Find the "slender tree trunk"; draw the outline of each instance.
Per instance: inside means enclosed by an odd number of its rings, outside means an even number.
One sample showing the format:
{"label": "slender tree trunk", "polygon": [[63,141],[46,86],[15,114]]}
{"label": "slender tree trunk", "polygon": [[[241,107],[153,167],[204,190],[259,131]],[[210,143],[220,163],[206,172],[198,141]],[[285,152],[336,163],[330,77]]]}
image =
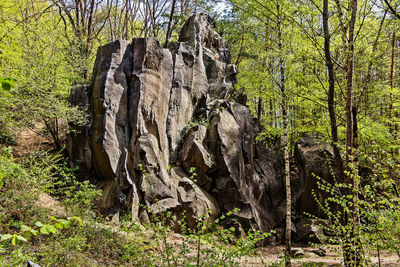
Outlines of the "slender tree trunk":
{"label": "slender tree trunk", "polygon": [[[392,40],[391,44],[392,48],[391,55],[390,78],[390,94],[389,115],[390,121],[389,130],[392,136],[393,140],[396,140],[395,118],[394,109],[393,93],[394,87],[395,64],[395,48],[396,50],[395,43],[396,35],[395,30],[392,35]],[[391,146],[390,150],[392,157],[393,159],[396,153],[395,149]]]}
{"label": "slender tree trunk", "polygon": [[58,121],[57,118],[53,119],[48,119],[44,117],[43,116],[43,121],[45,125],[51,136],[53,145],[56,150],[61,150],[62,147],[61,144],[59,137],[58,125]]}
{"label": "slender tree trunk", "polygon": [[123,37],[124,39],[128,39],[129,37],[129,17],[131,16],[130,11],[130,2],[129,0],[125,0],[125,14],[123,28]]}
{"label": "slender tree trunk", "polygon": [[[286,196],[286,250],[287,256],[285,266],[291,266],[290,258],[291,244],[291,194],[290,175],[289,154],[288,131],[288,120],[287,107],[286,90],[285,92],[284,78],[281,78],[281,82],[283,82],[281,85],[282,99],[282,108],[283,128],[284,132],[283,136],[284,140],[283,139],[284,150],[285,172]],[[280,64],[281,74],[284,77],[284,63],[282,59],[280,59]]]}
{"label": "slender tree trunk", "polygon": [[262,114],[263,113],[262,108],[263,104],[262,106],[262,98],[260,97],[258,97],[258,101],[257,114],[257,119],[260,123]]}
{"label": "slender tree trunk", "polygon": [[[268,67],[269,63],[267,53],[269,50],[268,40],[269,32],[269,21],[268,19],[266,24],[265,31],[265,38],[264,49],[266,54],[264,58],[263,59],[263,64],[264,70],[267,70],[269,66]],[[263,100],[260,92],[260,96],[258,98],[257,116],[259,123],[261,120],[261,118],[263,114]],[[244,35],[244,29],[242,29],[241,45],[240,49],[242,49],[243,45]],[[262,89],[267,90],[266,86]]]}
{"label": "slender tree trunk", "polygon": [[347,88],[346,97],[346,120],[347,124],[346,137],[346,161],[347,179],[353,186],[352,191],[353,205],[351,217],[352,217],[352,229],[350,235],[350,241],[351,247],[347,257],[345,254],[345,266],[359,266],[361,263],[361,245],[359,241],[359,229],[358,224],[359,220],[358,201],[358,189],[359,181],[358,176],[352,165],[354,161],[355,154],[354,139],[354,128],[353,105],[353,85],[354,63],[354,33],[357,11],[357,0],[353,0],[350,7],[351,15],[348,31],[349,30],[346,60],[347,69],[346,78],[347,83],[346,90]]}
{"label": "slender tree trunk", "polygon": [[352,160],[353,138],[353,118],[352,114],[353,98],[353,85],[354,63],[354,31],[357,9],[357,0],[353,0],[351,8],[352,8],[352,13],[349,25],[349,34],[346,59],[347,63],[347,71],[346,75],[347,85],[346,90],[347,88],[346,97],[346,120],[347,124],[346,137],[346,167],[347,169],[349,164]]}
{"label": "slender tree trunk", "polygon": [[353,164],[354,168],[353,187],[353,225],[354,223],[352,235],[353,245],[355,250],[354,261],[356,264],[356,266],[360,266],[362,262],[362,245],[359,236],[360,215],[359,214],[359,200],[358,196],[359,188],[359,182],[360,184],[359,177],[358,166],[359,162],[358,155],[358,122],[357,118],[358,110],[356,106],[352,106],[353,126]]}
{"label": "slender tree trunk", "polygon": [[85,62],[86,66],[84,68],[84,78],[87,82],[89,79],[89,68],[88,70],[89,63],[89,59],[91,51],[92,41],[93,17],[94,13],[95,1],[93,0],[91,0],[89,10],[87,28],[87,34],[85,46]]}
{"label": "slender tree trunk", "polygon": [[[390,124],[390,128],[389,130],[393,137],[394,132],[393,113],[393,96],[394,80],[394,76],[395,56],[395,39],[396,37],[395,30],[392,35],[392,40],[391,44],[392,46],[391,57],[390,76],[390,97],[389,112]],[[392,156],[393,154],[393,149],[392,151]]]}
{"label": "slender tree trunk", "polygon": [[[365,109],[365,113],[364,115],[366,116],[368,110],[369,102],[369,84],[371,79],[372,71],[372,67],[376,57],[375,57],[369,61],[368,65],[367,74],[365,79],[363,82],[363,93],[365,100],[365,106],[364,111]],[[379,27],[378,32],[374,41],[372,49],[372,54],[375,54],[377,49],[378,43],[381,35],[382,29],[386,18],[387,12],[387,8],[385,11]]]}
{"label": "slender tree trunk", "polygon": [[340,182],[343,182],[343,164],[338,143],[338,137],[336,117],[335,108],[335,89],[334,70],[334,66],[331,58],[330,49],[330,39],[329,26],[328,22],[329,17],[328,0],[323,0],[323,19],[324,41],[324,46],[325,60],[328,72],[328,80],[329,84],[328,93],[328,108],[330,121],[331,131],[332,144],[336,165],[338,168]]}
{"label": "slender tree trunk", "polygon": [[173,18],[175,9],[176,0],[172,0],[171,13],[170,13],[168,25],[166,35],[166,39],[164,44],[164,48],[167,48],[168,46],[169,40],[171,35],[172,29]]}
{"label": "slender tree trunk", "polygon": [[271,118],[270,125],[272,127],[274,126],[275,118],[275,114],[273,104],[272,99],[269,100],[270,118]]}
{"label": "slender tree trunk", "polygon": [[285,235],[286,243],[285,262],[285,266],[291,266],[290,252],[291,250],[291,193],[290,176],[290,172],[288,132],[288,119],[287,100],[285,82],[285,61],[283,51],[282,23],[281,7],[279,1],[277,3],[277,11],[278,15],[277,20],[278,40],[279,58],[280,83],[282,113],[283,127],[283,141],[284,151],[285,171],[286,197],[286,230]]}

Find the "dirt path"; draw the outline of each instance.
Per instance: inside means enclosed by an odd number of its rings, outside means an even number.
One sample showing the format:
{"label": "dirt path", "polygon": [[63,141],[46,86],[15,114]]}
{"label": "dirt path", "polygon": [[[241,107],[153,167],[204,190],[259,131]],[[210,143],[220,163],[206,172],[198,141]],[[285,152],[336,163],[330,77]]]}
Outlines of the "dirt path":
{"label": "dirt path", "polygon": [[[342,257],[340,247],[336,246],[322,247],[326,252],[326,256],[319,256],[311,251],[318,249],[314,247],[300,247],[304,252],[304,256],[292,260],[292,266],[331,266],[329,267],[343,266]],[[252,257],[247,257],[243,266],[284,266],[283,261],[283,252],[285,248],[284,246],[269,246],[256,249],[256,256]],[[399,257],[395,254],[384,250],[381,254],[381,266],[400,266]],[[377,255],[373,254],[370,257],[371,262],[368,266],[378,266],[378,259]]]}
{"label": "dirt path", "polygon": [[[13,156],[17,158],[25,156],[39,150],[48,150],[52,149],[52,144],[47,139],[33,131],[27,128],[23,128],[19,133],[16,138],[17,145],[13,146]],[[38,132],[42,129],[38,128],[37,130]]]}

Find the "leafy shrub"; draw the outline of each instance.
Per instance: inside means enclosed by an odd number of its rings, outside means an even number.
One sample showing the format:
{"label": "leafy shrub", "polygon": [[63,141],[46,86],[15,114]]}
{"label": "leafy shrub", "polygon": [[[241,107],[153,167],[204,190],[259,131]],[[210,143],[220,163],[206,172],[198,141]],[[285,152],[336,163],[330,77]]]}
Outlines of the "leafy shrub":
{"label": "leafy shrub", "polygon": [[0,205],[0,232],[5,232],[6,229],[17,222],[21,222],[27,224],[34,218],[41,220],[46,217],[46,212],[39,209],[36,205],[38,198],[38,191],[28,171],[19,164],[13,161],[11,148],[3,148],[0,152],[0,203],[3,205]]}
{"label": "leafy shrub", "polygon": [[39,233],[43,235],[51,235],[49,234],[57,235],[61,229],[68,229],[72,225],[82,225],[82,221],[79,217],[73,216],[75,217],[69,217],[65,219],[56,219],[53,215],[49,218],[56,222],[52,224],[43,224],[39,221],[35,223],[37,230],[26,225],[22,224],[19,227],[20,231],[9,234],[0,234],[0,242],[5,241],[10,241],[13,246],[16,246],[20,242],[28,242],[27,238],[33,236],[37,236]]}
{"label": "leafy shrub", "polygon": [[[365,251],[370,250],[376,250],[387,249],[396,253],[400,258],[400,201],[394,176],[389,175],[392,168],[390,165],[382,164],[376,164],[377,160],[370,158],[368,159],[360,153],[360,158],[363,158],[363,164],[369,163],[375,167],[361,177],[359,171],[353,166],[349,166],[352,168],[351,173],[345,172],[352,180],[355,178],[360,187],[354,189],[353,184],[336,182],[332,184],[316,176],[318,189],[329,195],[322,201],[318,198],[316,192],[313,192],[314,199],[319,205],[330,222],[330,225],[319,225],[324,231],[334,235],[325,237],[325,242],[332,244],[339,244],[342,246],[343,256],[350,251],[350,257],[355,257],[357,252],[362,263],[356,263],[352,262],[352,264],[367,264],[371,261]],[[359,221],[355,221],[353,214],[357,210]],[[306,214],[310,217],[318,219],[310,214]],[[357,199],[353,198],[357,195]]]}
{"label": "leafy shrub", "polygon": [[[211,225],[206,223],[209,214],[200,217],[195,229],[188,229],[184,221],[184,213],[178,223],[182,232],[178,242],[172,238],[174,233],[167,223],[168,220],[177,220],[171,213],[153,214],[151,222],[145,228],[137,223],[129,216],[125,216],[119,226],[108,226],[105,220],[88,211],[92,208],[99,193],[90,183],[78,181],[62,155],[38,152],[16,163],[12,157],[11,149],[2,149],[0,156],[0,176],[2,182],[0,188],[0,207],[0,233],[5,233],[0,236],[0,266],[21,266],[30,260],[45,266],[80,266],[95,265],[116,266],[123,265],[142,266],[177,265],[184,266],[196,264],[200,266],[228,266],[242,265],[246,256],[252,252],[257,242],[269,235],[250,231],[246,238],[237,238],[234,228],[224,229],[220,226],[232,213],[223,215]],[[50,211],[37,205],[39,191],[44,191],[55,197],[66,206],[67,214],[82,214],[82,220],[78,217],[53,217]],[[195,181],[196,174],[194,169],[191,169],[191,179]],[[70,227],[74,224],[82,226]]]}
{"label": "leafy shrub", "polygon": [[42,151],[38,151],[23,160],[22,164],[28,169],[32,177],[35,177],[35,183],[45,192],[53,196],[63,204],[68,214],[72,209],[74,215],[87,216],[93,209],[95,205],[95,202],[101,194],[100,190],[97,190],[95,186],[86,180],[81,182],[77,178],[74,173],[74,170],[70,168],[67,160],[62,153],[51,154]]}
{"label": "leafy shrub", "polygon": [[[258,231],[249,230],[246,237],[237,238],[235,227],[225,228],[220,226],[225,220],[230,219],[232,212],[227,213],[210,224],[206,223],[211,211],[207,211],[209,213],[199,217],[195,228],[191,229],[186,226],[184,213],[179,221],[170,211],[162,214],[152,214],[151,221],[146,227],[148,230],[153,232],[152,238],[161,249],[161,253],[155,253],[156,265],[169,266],[242,266],[245,262],[245,257],[249,255],[254,251],[256,244],[272,234],[270,233],[261,233]],[[173,232],[168,222],[172,220],[181,227],[181,237],[178,243],[172,238]],[[193,169],[191,169],[192,179],[194,178],[195,174]]]}

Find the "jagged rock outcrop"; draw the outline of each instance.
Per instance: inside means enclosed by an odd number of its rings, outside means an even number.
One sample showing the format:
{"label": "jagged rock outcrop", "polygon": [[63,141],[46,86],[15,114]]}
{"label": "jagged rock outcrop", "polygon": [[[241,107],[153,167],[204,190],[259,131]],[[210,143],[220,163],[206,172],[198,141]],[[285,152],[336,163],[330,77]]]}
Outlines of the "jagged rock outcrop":
{"label": "jagged rock outcrop", "polygon": [[312,214],[320,218],[326,217],[326,215],[316,201],[315,196],[322,204],[328,194],[319,188],[317,183],[319,178],[329,183],[334,184],[335,182],[335,177],[331,174],[337,171],[334,162],[334,158],[332,149],[328,144],[320,142],[315,138],[309,137],[305,137],[296,143],[294,150],[294,156],[299,173],[299,182],[294,191],[296,195],[297,201],[296,203],[298,211]]}
{"label": "jagged rock outcrop", "polygon": [[[91,85],[74,89],[70,98],[75,105],[89,105],[90,123],[70,136],[69,151],[74,164],[80,167],[86,176],[93,178],[104,191],[99,206],[103,214],[117,214],[122,209],[130,209],[134,217],[148,221],[149,214],[170,211],[179,217],[184,210],[188,227],[194,226],[198,218],[208,213],[210,221],[220,214],[238,208],[233,214],[243,229],[251,227],[265,232],[284,222],[284,215],[280,212],[284,203],[284,192],[281,174],[282,164],[278,149],[269,148],[255,139],[260,129],[257,121],[253,119],[248,108],[230,100],[230,93],[235,82],[236,66],[231,64],[229,51],[224,40],[209,26],[207,15],[191,16],[184,26],[175,50],[163,49],[156,38],[136,38],[132,42],[117,40],[98,49]],[[191,168],[195,168],[196,176],[192,175]]]}

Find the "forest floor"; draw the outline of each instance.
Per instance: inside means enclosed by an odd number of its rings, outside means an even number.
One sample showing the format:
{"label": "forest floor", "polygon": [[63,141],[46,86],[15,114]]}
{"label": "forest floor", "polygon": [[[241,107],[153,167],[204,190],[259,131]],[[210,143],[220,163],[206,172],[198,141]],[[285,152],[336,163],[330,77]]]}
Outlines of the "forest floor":
{"label": "forest floor", "polygon": [[[304,267],[314,267],[321,266],[334,267],[343,266],[343,260],[340,246],[324,245],[315,246],[303,245],[293,245],[293,249],[302,251],[304,255],[292,259],[291,264],[295,267],[299,266]],[[248,256],[242,258],[240,266],[284,266],[284,258],[285,245],[278,245],[272,246],[267,246],[256,248],[255,251]],[[369,253],[369,258],[370,262],[368,266],[400,266],[399,257],[392,252],[384,250],[380,252],[380,265],[378,263],[378,257],[376,253]],[[168,239],[169,243],[177,245],[182,242],[182,237],[180,234],[172,233]],[[312,251],[322,249],[326,252],[326,256],[319,256]],[[195,254],[197,249],[193,246],[189,254]]]}
{"label": "forest floor", "polygon": [[[319,246],[295,245],[294,244],[293,249],[301,250],[305,255],[292,259],[292,266],[299,266],[303,267],[308,266],[327,266],[332,267],[343,266],[343,261],[340,246],[327,246],[323,245]],[[254,252],[242,259],[242,264],[239,266],[284,266],[283,258],[285,247],[284,245],[276,245],[274,246],[267,246],[256,248]],[[370,266],[400,266],[399,257],[394,253],[387,251],[380,251],[380,265],[378,263],[378,257],[376,253],[370,253]],[[60,203],[50,196],[42,192],[39,196],[38,206],[49,209],[55,212],[59,215],[65,213],[64,209]],[[179,234],[171,232],[166,241],[179,251],[179,245],[182,243],[183,237]],[[135,238],[136,234],[123,232],[120,228],[116,227],[113,231],[117,232],[122,236],[128,236]],[[151,239],[153,234],[152,231],[146,230],[142,227],[142,233],[148,240],[151,244]],[[326,256],[319,256],[312,251],[322,248],[326,252]],[[194,245],[188,246],[191,247],[188,257],[192,257],[197,253]],[[107,224],[105,225],[99,225],[100,227],[113,228],[113,224]]]}
{"label": "forest floor", "polygon": [[[305,246],[294,246],[294,248],[301,248],[304,252],[304,256],[298,258],[292,259],[292,266],[331,266],[329,267],[343,266],[343,262],[340,248],[337,246],[321,246],[327,252],[326,256],[321,257],[311,252],[316,249],[315,247],[303,245]],[[255,252],[256,256],[252,257],[247,257],[247,266],[273,266],[280,262],[283,262],[283,252],[285,248],[284,246],[265,246],[267,247],[258,248]],[[381,266],[400,266],[398,261],[399,257],[393,253],[386,251],[382,251],[380,257]],[[377,255],[373,254],[370,257],[371,262],[368,266],[378,266],[378,259]]]}
{"label": "forest floor", "polygon": [[52,149],[52,145],[49,139],[40,134],[43,130],[43,125],[37,124],[34,129],[22,128],[17,135],[16,141],[16,145],[13,146],[13,157],[17,158],[26,156],[39,150],[43,150],[48,151]]}

